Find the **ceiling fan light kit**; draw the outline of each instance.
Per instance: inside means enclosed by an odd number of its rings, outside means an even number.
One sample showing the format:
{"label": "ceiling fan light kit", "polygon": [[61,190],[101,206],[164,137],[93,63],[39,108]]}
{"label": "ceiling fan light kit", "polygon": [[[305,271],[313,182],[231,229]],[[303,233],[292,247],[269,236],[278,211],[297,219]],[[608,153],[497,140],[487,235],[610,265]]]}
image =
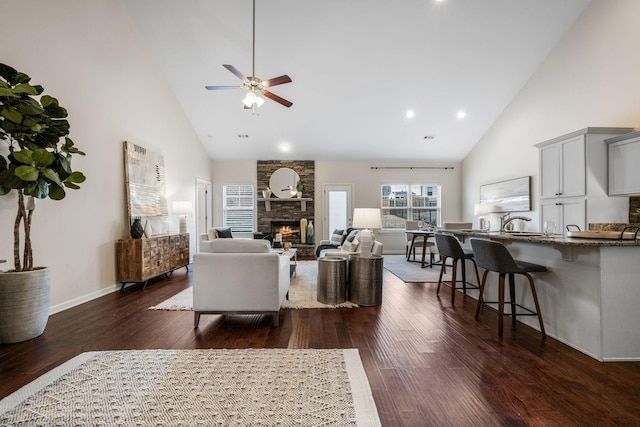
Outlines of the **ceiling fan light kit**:
{"label": "ceiling fan light kit", "polygon": [[253,0],[253,29],[252,62],[252,76],[246,78],[235,66],[228,64],[223,64],[224,67],[241,80],[243,84],[239,86],[204,86],[208,90],[221,90],[244,89],[249,91],[243,100],[244,109],[251,109],[254,115],[258,114],[257,110],[266,100],[261,96],[268,98],[286,107],[291,107],[293,103],[285,99],[266,90],[266,88],[292,82],[291,78],[287,75],[284,75],[266,80],[263,80],[255,76],[255,0]]}

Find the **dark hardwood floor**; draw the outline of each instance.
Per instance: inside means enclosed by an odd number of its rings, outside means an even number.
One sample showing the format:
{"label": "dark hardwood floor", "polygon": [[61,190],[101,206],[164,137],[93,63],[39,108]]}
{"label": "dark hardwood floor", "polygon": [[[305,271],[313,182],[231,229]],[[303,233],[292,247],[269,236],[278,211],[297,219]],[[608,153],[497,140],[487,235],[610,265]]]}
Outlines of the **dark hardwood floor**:
{"label": "dark hardwood floor", "polygon": [[640,426],[640,363],[601,363],[550,338],[543,343],[538,332],[520,323],[514,331],[505,322],[505,334],[501,340],[497,335],[496,314],[486,309],[479,323],[474,320],[475,300],[458,295],[455,307],[450,306],[449,288],[444,288],[439,299],[435,294],[436,284],[406,284],[385,270],[383,304],[378,307],[330,310],[282,310],[280,328],[270,328],[270,318],[261,316],[203,316],[198,330],[193,329],[192,312],[152,311],[146,310],[188,286],[191,275],[180,269],[168,280],[159,280],[142,291],[140,286],[130,287],[52,316],[45,332],[41,337],[23,343],[0,346],[0,399],[63,362],[85,351],[123,349],[270,348],[358,348],[363,362],[383,426]]}

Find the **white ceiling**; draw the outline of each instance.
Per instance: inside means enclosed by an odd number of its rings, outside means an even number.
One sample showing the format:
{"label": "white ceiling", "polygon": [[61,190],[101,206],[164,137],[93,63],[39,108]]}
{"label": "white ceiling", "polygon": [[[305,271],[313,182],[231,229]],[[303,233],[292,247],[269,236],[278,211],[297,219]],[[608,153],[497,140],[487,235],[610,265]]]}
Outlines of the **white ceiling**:
{"label": "white ceiling", "polygon": [[[250,77],[252,65],[252,0],[123,0],[210,157],[221,160],[290,159],[330,160],[461,161],[517,94],[591,0],[273,0],[256,0],[256,75],[264,80],[287,73],[294,82],[270,88],[272,92],[293,102],[291,109],[267,99],[256,117],[242,107],[243,90],[206,91],[204,85],[237,85],[241,82],[221,64],[231,64]],[[416,112],[413,120],[404,117],[408,109]],[[280,151],[282,143],[290,147],[288,154]],[[468,115],[461,120],[456,117],[461,109]]]}

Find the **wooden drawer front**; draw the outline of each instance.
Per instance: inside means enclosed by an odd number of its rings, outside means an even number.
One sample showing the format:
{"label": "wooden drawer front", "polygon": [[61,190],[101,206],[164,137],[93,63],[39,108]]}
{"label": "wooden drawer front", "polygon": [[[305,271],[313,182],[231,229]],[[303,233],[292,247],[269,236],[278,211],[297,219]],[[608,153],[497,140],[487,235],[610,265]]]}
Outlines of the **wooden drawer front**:
{"label": "wooden drawer front", "polygon": [[171,252],[170,247],[170,236],[158,238],[158,262],[159,274],[169,271],[171,268],[170,256]]}
{"label": "wooden drawer front", "polygon": [[176,239],[172,239],[171,269],[174,269],[188,265],[189,261],[189,235],[187,234],[176,236],[172,236]]}

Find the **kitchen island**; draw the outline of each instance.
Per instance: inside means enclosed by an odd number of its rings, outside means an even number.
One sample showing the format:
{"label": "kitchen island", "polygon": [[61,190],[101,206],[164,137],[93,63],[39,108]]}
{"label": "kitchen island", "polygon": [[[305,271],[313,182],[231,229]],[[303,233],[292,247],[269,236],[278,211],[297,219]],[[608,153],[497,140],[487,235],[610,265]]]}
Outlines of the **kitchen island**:
{"label": "kitchen island", "polygon": [[[571,238],[560,236],[548,237],[534,233],[520,233],[484,232],[472,230],[445,230],[458,237],[464,247],[470,248],[469,238],[485,238],[501,241],[516,259],[545,265],[549,272],[533,274],[545,328],[548,335],[600,361],[640,361],[640,240],[587,239]],[[497,300],[497,274],[489,273],[484,299]],[[533,302],[527,286],[517,286],[517,302],[527,307],[533,307]],[[518,320],[538,330],[537,319],[524,317]],[[477,293],[467,291],[477,299]],[[524,280],[519,276],[515,280]]]}

